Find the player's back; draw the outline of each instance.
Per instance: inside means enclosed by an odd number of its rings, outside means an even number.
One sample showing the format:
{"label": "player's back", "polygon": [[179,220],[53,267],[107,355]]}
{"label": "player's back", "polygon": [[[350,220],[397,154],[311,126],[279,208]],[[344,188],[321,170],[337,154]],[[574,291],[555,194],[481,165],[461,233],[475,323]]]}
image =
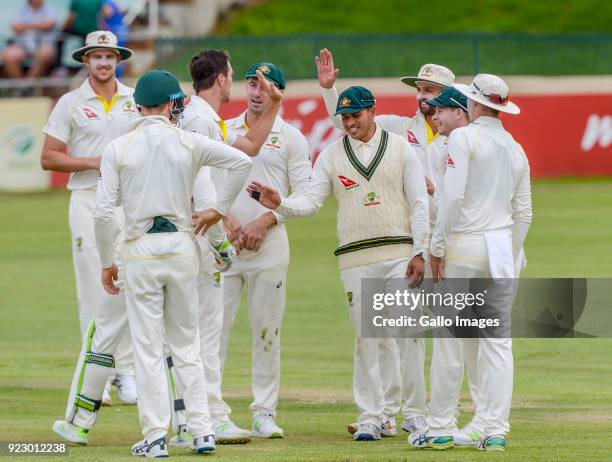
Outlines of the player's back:
{"label": "player's back", "polygon": [[503,127],[500,120],[489,117],[481,117],[468,126],[455,129],[451,134],[449,140],[449,156],[447,168],[454,168],[453,147],[458,138],[463,138],[469,152],[469,167],[464,195],[456,226],[453,227],[453,232],[464,233],[480,233],[493,230],[508,229],[512,226],[512,201],[520,181],[529,171],[528,161],[521,147]]}
{"label": "player's back", "polygon": [[191,200],[193,185],[198,169],[199,161],[194,152],[195,146],[194,134],[183,131],[171,125],[166,117],[158,116],[149,116],[141,119],[133,131],[119,138],[112,143],[110,153],[116,160],[119,173],[119,185],[121,193],[121,202],[125,210],[127,239],[132,239],[142,234],[150,225],[154,217],[161,216],[169,220],[181,231],[191,232]]}

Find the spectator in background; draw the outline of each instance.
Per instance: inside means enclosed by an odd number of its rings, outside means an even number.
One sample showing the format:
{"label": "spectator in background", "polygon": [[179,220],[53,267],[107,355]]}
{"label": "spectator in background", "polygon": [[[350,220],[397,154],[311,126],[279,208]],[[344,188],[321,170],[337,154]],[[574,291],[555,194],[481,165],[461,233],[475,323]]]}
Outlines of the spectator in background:
{"label": "spectator in background", "polygon": [[[119,46],[125,47],[127,43],[128,31],[128,26],[125,20],[125,11],[118,5],[116,0],[101,0],[101,9],[102,13],[100,22],[99,29],[113,32],[117,36]],[[116,73],[117,77],[121,77],[125,70],[125,64],[121,61],[117,68]]]}
{"label": "spectator in background", "polygon": [[[56,53],[56,18],[52,10],[44,4],[44,0],[28,0],[26,5],[21,9],[11,25],[14,35],[2,53],[4,64],[4,72],[8,78],[20,78],[24,77],[32,78],[45,76],[54,60]],[[27,75],[23,68],[28,66]]]}
{"label": "spectator in background", "polygon": [[65,33],[81,37],[83,44],[87,34],[98,30],[98,19],[103,0],[71,0],[69,12],[62,29]]}

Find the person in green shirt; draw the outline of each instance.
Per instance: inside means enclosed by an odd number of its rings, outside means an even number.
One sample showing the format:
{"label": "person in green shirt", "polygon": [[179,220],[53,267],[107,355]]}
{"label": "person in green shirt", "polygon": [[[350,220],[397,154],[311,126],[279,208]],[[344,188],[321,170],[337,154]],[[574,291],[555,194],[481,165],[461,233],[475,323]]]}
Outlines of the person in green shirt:
{"label": "person in green shirt", "polygon": [[63,31],[69,34],[79,36],[84,40],[88,33],[98,30],[98,20],[102,4],[102,0],[71,0],[69,12],[63,27]]}

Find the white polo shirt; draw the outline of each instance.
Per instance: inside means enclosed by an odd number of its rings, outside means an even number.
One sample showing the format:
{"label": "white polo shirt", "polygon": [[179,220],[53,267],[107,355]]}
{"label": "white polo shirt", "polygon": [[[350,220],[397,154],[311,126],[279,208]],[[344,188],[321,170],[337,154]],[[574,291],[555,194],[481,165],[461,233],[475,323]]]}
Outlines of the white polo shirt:
{"label": "white polo shirt", "polygon": [[[311,167],[308,142],[303,134],[296,128],[277,116],[271,131],[257,156],[253,158],[253,168],[248,179],[249,183],[253,180],[263,183],[277,190],[282,197],[290,197],[302,194],[308,184],[311,172]],[[243,228],[250,222],[269,211],[251,198],[244,189],[239,195],[230,211],[240,223]],[[235,118],[227,121],[228,129],[239,135],[243,136],[249,131],[245,121],[246,111]],[[283,216],[275,213],[278,225],[282,224],[287,219]]]}
{"label": "white polo shirt", "polygon": [[[87,78],[80,87],[62,96],[57,102],[43,130],[45,134],[54,137],[67,145],[69,155],[75,157],[99,157],[107,146],[115,139],[130,131],[133,126],[133,122],[140,117],[133,99],[133,89],[124,85],[116,79],[117,92],[109,104],[102,96],[96,95]],[[67,186],[69,190],[96,189],[97,184],[98,172],[94,170],[71,172]]]}

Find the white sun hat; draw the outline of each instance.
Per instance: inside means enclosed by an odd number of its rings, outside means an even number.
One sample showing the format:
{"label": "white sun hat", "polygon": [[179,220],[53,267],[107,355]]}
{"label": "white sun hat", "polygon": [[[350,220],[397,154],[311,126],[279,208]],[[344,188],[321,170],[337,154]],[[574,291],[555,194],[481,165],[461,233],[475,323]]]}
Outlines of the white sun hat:
{"label": "white sun hat", "polygon": [[455,78],[454,73],[449,69],[443,66],[435,64],[424,64],[419,71],[417,76],[400,77],[400,81],[405,84],[416,88],[416,83],[420,81],[431,83],[445,87],[453,85]]}
{"label": "white sun hat", "polygon": [[502,112],[516,115],[520,113],[520,108],[515,104],[509,101],[508,96],[509,90],[507,85],[500,77],[489,74],[477,74],[474,78],[470,85],[460,84],[453,84],[454,87],[468,98],[485,106]]}
{"label": "white sun hat", "polygon": [[85,42],[85,46],[77,49],[72,52],[72,58],[77,61],[82,63],[82,57],[90,51],[94,49],[113,49],[121,58],[123,60],[130,58],[133,53],[130,49],[118,46],[118,41],[116,36],[112,32],[106,31],[96,31],[88,34]]}

